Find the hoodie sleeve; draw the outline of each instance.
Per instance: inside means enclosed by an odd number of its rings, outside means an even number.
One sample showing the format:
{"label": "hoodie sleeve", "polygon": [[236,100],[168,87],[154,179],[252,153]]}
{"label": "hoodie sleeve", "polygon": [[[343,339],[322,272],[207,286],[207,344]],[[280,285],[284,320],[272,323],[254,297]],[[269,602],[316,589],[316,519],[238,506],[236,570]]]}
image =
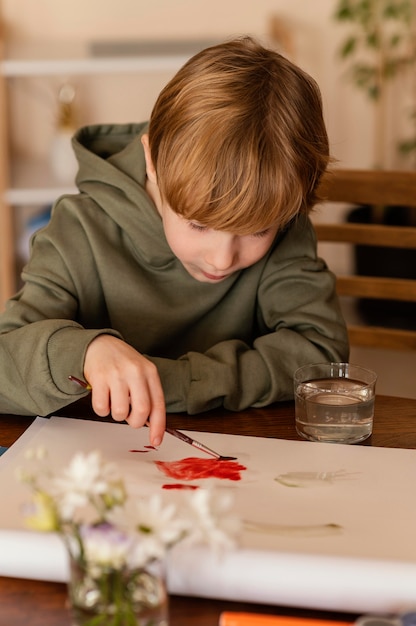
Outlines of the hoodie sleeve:
{"label": "hoodie sleeve", "polygon": [[219,343],[205,353],[190,352],[176,361],[155,357],[149,357],[157,366],[164,390],[168,412],[184,411],[194,414],[221,406],[233,411],[238,411],[250,407],[259,407],[266,406],[276,401],[293,399],[293,372],[303,364],[326,361],[343,362],[348,360],[348,345],[346,340],[324,341],[312,333],[301,333],[291,328],[283,328],[278,331],[264,335],[256,339],[252,347],[241,341],[235,340]]}
{"label": "hoodie sleeve", "polygon": [[[25,285],[6,305],[6,309],[0,317],[0,412],[27,415],[47,415],[71,403],[87,393],[67,378],[72,375],[82,378],[85,352],[90,342],[102,333],[121,337],[118,332],[110,328],[105,315],[105,308],[96,285],[97,281],[87,263],[85,237],[82,227],[75,218],[71,222],[65,222],[65,228],[58,222],[55,237],[50,237],[38,231],[31,244],[37,248],[37,253],[24,269],[22,275]],[[92,319],[93,311],[104,311],[95,324],[83,325],[78,322],[80,307],[79,293],[83,289],[84,308],[83,317]],[[70,270],[71,266],[80,268],[79,274],[82,278],[82,284],[75,284],[76,278]]]}
{"label": "hoodie sleeve", "polygon": [[79,324],[66,320],[52,319],[39,321],[0,335],[0,411],[4,413],[45,416],[73,402],[87,393],[67,378],[71,374],[83,379],[82,365],[87,345],[100,334],[111,334],[118,336],[112,329],[92,330],[83,329]]}

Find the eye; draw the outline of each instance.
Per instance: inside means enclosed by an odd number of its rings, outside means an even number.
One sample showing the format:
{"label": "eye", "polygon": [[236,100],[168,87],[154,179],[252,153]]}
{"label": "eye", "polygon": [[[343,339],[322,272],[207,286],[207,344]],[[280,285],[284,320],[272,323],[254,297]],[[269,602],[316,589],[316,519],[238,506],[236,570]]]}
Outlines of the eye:
{"label": "eye", "polygon": [[266,229],[253,234],[252,236],[257,238],[261,238],[266,236],[270,233],[271,229],[272,228],[268,228]]}
{"label": "eye", "polygon": [[203,231],[207,230],[207,227],[202,224],[201,224],[194,222],[188,222],[188,224],[190,228],[199,232],[203,232]]}

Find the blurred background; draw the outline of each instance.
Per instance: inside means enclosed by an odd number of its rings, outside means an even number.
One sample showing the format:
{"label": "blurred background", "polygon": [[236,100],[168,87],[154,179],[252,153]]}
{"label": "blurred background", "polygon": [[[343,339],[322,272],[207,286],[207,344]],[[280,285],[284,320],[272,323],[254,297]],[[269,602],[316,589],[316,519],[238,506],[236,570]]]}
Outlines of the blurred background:
{"label": "blurred background", "polygon": [[[414,67],[395,73],[382,100],[382,112],[367,79],[353,76],[349,54],[345,47],[357,24],[341,19],[339,12],[342,2],[335,0],[150,0],[0,0],[0,10],[6,59],[92,59],[93,64],[88,71],[77,71],[63,63],[60,72],[30,71],[18,76],[3,63],[4,94],[0,114],[4,138],[4,184],[9,204],[19,204],[13,215],[17,269],[25,262],[28,252],[28,240],[32,232],[47,220],[50,203],[41,201],[43,196],[33,204],[7,191],[18,171],[20,162],[48,163],[56,189],[69,187],[74,183],[69,138],[74,129],[85,124],[143,121],[148,118],[157,94],[183,62],[182,56],[191,56],[193,49],[244,34],[252,35],[286,55],[315,78],[321,89],[332,154],[340,167],[360,168],[385,167],[400,169],[414,168],[414,151],[398,149],[399,142],[413,139]],[[416,397],[415,382],[416,360],[412,354],[381,353],[354,347],[350,361],[375,369],[379,374],[378,393]],[[163,56],[164,62],[129,71],[122,70],[94,71],[94,61],[106,58],[128,58],[142,55]],[[329,265],[339,272],[339,266],[351,263],[348,253],[339,255],[327,249],[322,251]],[[334,210],[330,205],[318,209],[312,218],[318,220]],[[363,60],[373,67],[372,49],[363,51]],[[407,42],[400,35],[395,47],[405,54]],[[344,219],[343,213],[333,215],[333,220]],[[394,30],[397,26],[393,19],[389,28]],[[171,52],[171,61],[165,61]]]}
{"label": "blurred background", "polygon": [[[178,42],[191,40],[216,41],[244,34],[251,34],[278,47],[317,80],[322,91],[327,125],[330,136],[333,155],[346,166],[365,167],[374,165],[373,141],[374,123],[373,103],[361,91],[353,86],[346,66],[340,56],[340,48],[351,28],[334,18],[338,2],[334,0],[220,0],[109,0],[2,0],[1,9],[7,42],[47,46],[76,55],[84,44],[92,50],[94,45],[109,43],[174,40]],[[74,106],[79,124],[98,121],[140,120],[147,118],[158,92],[174,72],[161,70],[132,76],[93,77],[60,76],[48,81],[16,81],[13,90],[14,145],[19,150],[44,155],[56,120],[57,95],[61,82],[70,78],[77,90]],[[392,148],[388,164],[396,164],[400,156]],[[404,117],[392,114],[389,125],[402,123]]]}

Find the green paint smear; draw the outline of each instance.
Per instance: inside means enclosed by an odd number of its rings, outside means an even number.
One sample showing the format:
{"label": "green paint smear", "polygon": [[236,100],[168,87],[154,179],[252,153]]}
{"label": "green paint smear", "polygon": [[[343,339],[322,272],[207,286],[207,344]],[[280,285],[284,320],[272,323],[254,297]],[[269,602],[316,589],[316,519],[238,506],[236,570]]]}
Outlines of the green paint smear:
{"label": "green paint smear", "polygon": [[274,480],[284,486],[297,488],[300,487],[304,487],[317,486],[327,484],[332,484],[335,482],[343,480],[350,480],[358,474],[356,473],[349,473],[344,470],[336,470],[338,471],[320,472],[308,472],[296,471],[284,473],[277,476]]}
{"label": "green paint smear", "polygon": [[341,525],[334,523],[330,523],[311,525],[302,525],[290,524],[286,525],[249,521],[244,519],[243,524],[243,528],[248,531],[266,534],[285,535],[310,537],[327,536],[339,535],[343,533],[343,528]]}

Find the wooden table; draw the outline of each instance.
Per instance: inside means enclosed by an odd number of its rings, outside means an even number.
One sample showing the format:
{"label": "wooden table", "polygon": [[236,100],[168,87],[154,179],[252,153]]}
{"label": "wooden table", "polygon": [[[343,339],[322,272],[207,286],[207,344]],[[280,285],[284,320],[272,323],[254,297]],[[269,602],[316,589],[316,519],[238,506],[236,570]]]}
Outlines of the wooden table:
{"label": "wooden table", "polygon": [[[0,577],[0,626],[70,626],[70,618],[66,606],[66,585],[57,583]],[[300,440],[294,426],[294,407],[292,402],[275,404],[263,409],[252,409],[238,413],[218,410],[194,416],[180,414],[168,416],[169,425],[177,428],[199,431]],[[217,626],[220,614],[224,610],[259,612],[280,615],[292,615],[351,621],[357,618],[355,614],[329,612],[217,600],[179,596],[170,596],[170,626]],[[376,401],[373,435],[360,445],[369,445],[387,447],[416,448],[416,400],[382,396],[377,396]],[[10,446],[31,423],[34,418],[17,416],[0,415],[0,445]],[[74,404],[56,413],[69,417],[94,417],[88,399]]]}

